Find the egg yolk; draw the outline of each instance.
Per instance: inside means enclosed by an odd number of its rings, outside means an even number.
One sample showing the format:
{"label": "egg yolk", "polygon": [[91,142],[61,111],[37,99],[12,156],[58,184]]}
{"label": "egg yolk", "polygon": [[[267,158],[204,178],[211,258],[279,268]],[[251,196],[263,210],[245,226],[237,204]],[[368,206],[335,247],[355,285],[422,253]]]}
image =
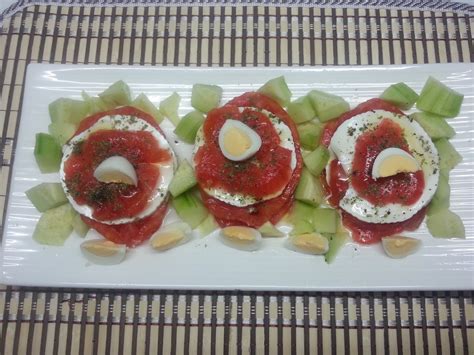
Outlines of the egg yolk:
{"label": "egg yolk", "polygon": [[254,235],[246,229],[238,227],[228,227],[222,230],[225,236],[235,241],[235,242],[246,243],[253,242],[255,239]]}
{"label": "egg yolk", "polygon": [[165,250],[170,248],[176,245],[184,238],[184,234],[182,232],[178,231],[169,231],[167,232],[161,232],[159,236],[152,241],[152,247],[159,250]]}
{"label": "egg yolk", "polygon": [[234,156],[240,156],[244,154],[251,146],[251,141],[250,137],[241,130],[235,127],[232,127],[227,130],[224,135],[224,149],[230,154]]}
{"label": "egg yolk", "polygon": [[378,175],[381,177],[386,177],[395,175],[402,172],[415,172],[419,170],[419,168],[414,160],[407,157],[401,156],[391,156],[383,160],[380,165],[378,171]]}
{"label": "egg yolk", "polygon": [[91,243],[86,244],[85,243],[84,248],[88,250],[89,252],[98,256],[106,257],[111,256],[117,253],[118,249],[117,245],[114,243],[110,241],[106,240],[102,241],[98,241]]}

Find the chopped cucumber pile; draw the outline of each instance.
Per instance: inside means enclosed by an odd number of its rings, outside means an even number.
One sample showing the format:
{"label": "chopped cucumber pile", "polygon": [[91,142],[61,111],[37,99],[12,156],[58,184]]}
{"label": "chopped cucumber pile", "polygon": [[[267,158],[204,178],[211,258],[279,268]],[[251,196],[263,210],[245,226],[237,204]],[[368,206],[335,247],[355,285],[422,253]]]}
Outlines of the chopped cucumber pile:
{"label": "chopped cucumber pile", "polygon": [[380,97],[382,99],[391,103],[400,108],[404,110],[408,110],[413,107],[418,98],[418,94],[412,89],[404,83],[398,83],[392,85],[385,90]]}
{"label": "chopped cucumber pile", "polygon": [[282,237],[286,235],[278,229],[271,223],[267,221],[263,225],[259,227],[258,231],[260,232],[263,237]]}
{"label": "chopped cucumber pile", "polygon": [[339,223],[339,213],[337,210],[330,208],[316,208],[313,213],[313,225],[315,230],[320,233],[336,233]]}
{"label": "chopped cucumber pile", "polygon": [[212,215],[213,214],[208,214],[208,216],[198,225],[197,229],[200,235],[203,237],[207,236],[219,228],[219,226]]}
{"label": "chopped cucumber pile", "polygon": [[49,104],[48,108],[52,124],[53,123],[65,122],[76,125],[89,114],[90,109],[89,105],[86,101],[78,100],[67,98],[59,98]]}
{"label": "chopped cucumber pile", "polygon": [[432,114],[425,112],[416,112],[409,116],[420,124],[420,125],[433,140],[444,138],[450,139],[450,138],[454,137],[455,133],[454,129],[451,127],[443,117]]}
{"label": "chopped cucumber pile", "polygon": [[176,126],[178,125],[180,118],[179,120],[178,110],[181,99],[180,95],[175,92],[174,93],[162,101],[160,102],[159,107],[160,112],[166,117]]}
{"label": "chopped cucumber pile", "polygon": [[447,209],[443,209],[433,214],[429,215],[426,222],[427,227],[430,233],[433,237],[442,238],[465,238],[465,230],[464,225],[461,219],[458,215],[451,211]]}
{"label": "chopped cucumber pile", "polygon": [[339,117],[342,114],[349,111],[350,107],[348,103],[342,98],[336,95],[331,94],[327,93],[317,90],[312,90],[308,95],[310,99],[314,109],[316,113],[316,117],[322,122],[326,122]]}
{"label": "chopped cucumber pile", "polygon": [[72,223],[73,230],[81,237],[85,237],[88,232],[90,228],[89,227],[86,223],[84,223],[81,217],[81,215],[76,213],[73,218]]}
{"label": "chopped cucumber pile", "polygon": [[100,98],[107,106],[112,107],[125,106],[131,104],[131,91],[129,87],[126,83],[120,80],[111,85],[111,86],[97,96],[101,97]]}
{"label": "chopped cucumber pile", "polygon": [[294,122],[298,124],[310,121],[315,117],[316,113],[308,96],[304,96],[288,104],[287,111],[290,116]]}
{"label": "chopped cucumber pile", "polygon": [[329,159],[329,152],[327,148],[323,146],[320,146],[308,154],[303,156],[304,163],[307,168],[313,175],[318,176],[322,173]]}
{"label": "chopped cucumber pile", "polygon": [[300,180],[295,192],[295,198],[298,200],[306,203],[313,206],[317,206],[325,201],[325,193],[320,181],[318,177],[313,176],[307,168],[303,168],[301,175]]}
{"label": "chopped cucumber pile", "polygon": [[439,179],[438,186],[435,194],[428,207],[427,214],[430,215],[434,214],[444,209],[448,209],[450,206],[450,189],[448,177],[444,174],[440,174]]}
{"label": "chopped cucumber pile", "polygon": [[43,213],[40,218],[33,233],[33,237],[38,243],[42,244],[58,246],[62,246],[73,230],[72,224],[75,213],[69,203],[63,205],[48,210]]}
{"label": "chopped cucumber pile", "polygon": [[313,150],[318,147],[321,135],[323,128],[322,124],[316,121],[312,121],[301,124],[297,126],[297,131],[300,139],[300,143],[303,148],[309,150]]}
{"label": "chopped cucumber pile", "polygon": [[214,85],[198,84],[194,84],[192,90],[191,103],[192,107],[201,112],[206,113],[219,106],[222,96],[222,88],[218,86]]}
{"label": "chopped cucumber pile", "polygon": [[208,212],[202,201],[198,198],[193,190],[190,190],[181,194],[173,199],[172,203],[179,217],[185,222],[193,229],[199,226],[208,216]]}
{"label": "chopped cucumber pile", "polygon": [[440,161],[439,162],[441,171],[448,172],[458,165],[462,161],[462,157],[456,150],[450,142],[446,139],[442,138],[443,139],[436,140],[434,143],[438,151]]}
{"label": "chopped cucumber pile", "polygon": [[329,248],[325,255],[325,259],[326,263],[331,264],[340,250],[350,239],[350,235],[348,231],[343,228],[339,229],[333,234],[327,234],[329,241]]}
{"label": "chopped cucumber pile", "polygon": [[268,81],[260,88],[259,87],[258,92],[262,93],[270,97],[276,101],[282,106],[286,107],[290,102],[292,94],[288,87],[284,77],[280,75],[280,77],[275,78]]}

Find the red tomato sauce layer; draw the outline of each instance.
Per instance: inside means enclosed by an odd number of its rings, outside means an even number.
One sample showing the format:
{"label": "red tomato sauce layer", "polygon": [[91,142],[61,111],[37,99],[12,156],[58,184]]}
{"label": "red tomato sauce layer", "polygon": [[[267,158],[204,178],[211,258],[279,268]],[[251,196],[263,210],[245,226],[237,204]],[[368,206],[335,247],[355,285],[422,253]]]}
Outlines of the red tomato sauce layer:
{"label": "red tomato sauce layer", "polygon": [[[172,158],[169,152],[160,147],[151,133],[143,131],[107,130],[100,130],[91,134],[81,143],[75,145],[71,155],[65,163],[64,169],[67,189],[78,204],[87,204],[93,208],[93,220],[82,216],[85,222],[109,240],[130,246],[134,246],[149,238],[160,226],[167,210],[167,201],[163,202],[155,212],[144,218],[131,223],[112,225],[99,222],[123,218],[132,218],[145,209],[151,196],[155,193],[157,182],[160,176],[158,167],[154,164],[168,161]],[[124,157],[134,166],[138,179],[137,186],[115,183],[106,183],[100,182],[94,178],[93,174],[96,168],[104,159],[116,155]],[[148,114],[132,107],[123,107],[100,113],[91,116],[82,121],[77,131],[76,135],[86,130],[103,117],[111,115],[124,115],[137,117],[147,122],[162,133],[156,121]]]}
{"label": "red tomato sauce layer", "polygon": [[360,104],[352,110],[349,111],[343,114],[337,119],[329,122],[325,125],[324,130],[321,136],[321,142],[324,146],[328,147],[332,137],[337,129],[342,123],[351,118],[362,113],[374,110],[383,110],[403,115],[403,112],[401,111],[395,106],[383,100],[378,98],[374,98]]}
{"label": "red tomato sauce layer", "polygon": [[[221,201],[207,194],[203,188],[202,175],[198,173],[201,163],[197,164],[196,170],[202,198],[206,206],[214,216],[221,227],[232,225],[243,225],[253,227],[258,227],[268,221],[276,223],[283,217],[292,205],[294,198],[294,192],[299,181],[302,167],[302,159],[300,151],[299,140],[294,123],[283,108],[277,102],[262,94],[254,92],[248,92],[232,100],[221,109],[216,109],[219,113],[228,112],[234,113],[238,112],[238,107],[253,107],[267,110],[283,121],[291,130],[294,142],[297,164],[291,175],[290,162],[291,158],[288,154],[289,151],[282,149],[277,144],[275,134],[273,126],[268,126],[268,122],[251,110],[252,116],[259,116],[248,120],[257,124],[255,129],[261,130],[264,135],[261,139],[267,141],[267,146],[262,153],[264,157],[271,153],[270,142],[274,150],[282,154],[278,159],[280,165],[286,162],[285,169],[281,169],[282,176],[263,176],[259,173],[260,178],[275,185],[268,187],[264,187],[259,183],[267,191],[277,191],[283,188],[283,192],[278,197],[245,207],[236,207]],[[232,116],[216,118],[213,111],[208,114],[208,119],[214,117],[205,128],[205,133],[211,140],[210,144],[217,144],[215,134],[227,118]],[[246,186],[247,191],[252,191],[256,189],[251,186]],[[290,175],[286,175],[289,169]],[[276,171],[274,167],[271,171]]]}
{"label": "red tomato sauce layer", "polygon": [[[408,147],[403,137],[401,129],[398,125],[389,120],[384,121],[374,131],[363,133],[356,143],[353,167],[355,173],[350,178],[352,184],[358,193],[363,197],[374,204],[379,205],[390,203],[397,203],[408,205],[417,201],[421,196],[424,186],[424,177],[422,171],[413,174],[403,173],[390,177],[373,180],[371,174],[373,162],[380,151],[389,147],[397,147],[408,152]],[[406,230],[410,231],[415,230],[421,225],[426,213],[426,207],[409,219],[401,222],[380,224],[364,222],[344,211],[341,211],[343,224],[352,232],[352,238],[357,242],[363,244],[377,243],[383,237],[400,233]],[[339,202],[344,196],[349,186],[349,180],[338,160],[333,160],[325,173],[329,175],[327,181],[324,173],[321,177],[321,181],[326,190],[328,202],[335,208],[339,208]],[[324,145],[328,146],[334,133],[341,124],[348,119],[362,113],[379,109],[389,111],[398,114],[403,114],[399,109],[380,99],[373,99],[359,105],[355,109],[344,114],[338,119],[327,124],[321,141]]]}
{"label": "red tomato sauce layer", "polygon": [[[198,151],[195,157],[196,167],[196,175],[202,188],[220,188],[230,193],[235,193],[253,196],[258,199],[282,190],[291,179],[291,152],[280,146],[280,138],[268,117],[262,113],[247,109],[240,113],[238,107],[232,106],[225,106],[214,110],[209,113],[203,127],[205,143]],[[218,141],[219,132],[227,119],[234,119],[242,122],[254,130],[262,138],[262,144],[258,152],[253,156],[245,161],[235,162],[228,159],[222,154]]]}
{"label": "red tomato sauce layer", "polygon": [[168,201],[164,201],[151,215],[137,221],[130,223],[115,225],[108,225],[82,216],[82,220],[89,226],[94,229],[108,240],[118,244],[124,244],[130,247],[134,247],[142,243],[147,240],[160,228],[167,211]]}
{"label": "red tomato sauce layer", "polygon": [[410,205],[416,202],[421,197],[425,185],[423,172],[421,170],[414,173],[400,173],[394,176],[385,177],[374,180],[372,177],[372,172],[373,164],[378,154],[385,149],[390,148],[399,148],[409,153],[409,147],[404,137],[402,128],[394,122],[388,119],[383,119],[380,123],[374,130],[363,133],[356,142],[351,181],[352,185],[360,197],[361,197],[375,205],[382,206],[391,203],[395,203],[403,205]]}

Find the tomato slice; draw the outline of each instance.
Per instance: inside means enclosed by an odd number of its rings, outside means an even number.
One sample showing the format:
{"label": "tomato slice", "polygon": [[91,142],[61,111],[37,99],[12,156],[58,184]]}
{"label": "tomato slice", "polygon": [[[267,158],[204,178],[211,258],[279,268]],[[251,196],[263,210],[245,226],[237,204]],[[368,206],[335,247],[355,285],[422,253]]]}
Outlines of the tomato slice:
{"label": "tomato slice", "polygon": [[144,218],[131,223],[112,225],[105,224],[82,216],[82,220],[89,226],[94,229],[108,240],[118,244],[124,244],[130,247],[135,247],[147,240],[160,228],[168,208],[168,201],[164,201],[155,211],[154,213]]}
{"label": "tomato slice", "polygon": [[[221,227],[232,225],[243,225],[253,227],[258,227],[268,221],[275,224],[283,217],[290,208],[294,199],[294,192],[299,181],[302,168],[302,159],[300,150],[299,139],[294,123],[284,109],[276,102],[270,98],[262,94],[254,92],[248,92],[232,100],[224,106],[225,109],[235,112],[235,107],[253,107],[269,111],[280,119],[290,128],[295,145],[296,159],[296,166],[281,194],[273,199],[268,200],[246,207],[238,207],[230,205],[215,198],[206,193],[200,183],[201,196],[205,205],[214,216]],[[210,114],[212,118],[212,111]]]}

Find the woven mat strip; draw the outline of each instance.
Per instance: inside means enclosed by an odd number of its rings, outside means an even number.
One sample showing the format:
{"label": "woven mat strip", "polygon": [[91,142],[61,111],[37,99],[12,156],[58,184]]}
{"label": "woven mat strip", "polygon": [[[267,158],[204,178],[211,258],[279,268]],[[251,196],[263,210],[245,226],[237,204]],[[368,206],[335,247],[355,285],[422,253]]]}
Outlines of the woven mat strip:
{"label": "woven mat strip", "polygon": [[[474,319],[473,292],[396,293],[320,293],[302,294],[122,291],[21,288],[4,287],[0,292],[0,354],[59,353],[91,354],[114,353],[136,354],[145,353],[246,353],[253,349],[269,354],[297,352],[376,353],[429,352],[465,354],[474,352]],[[469,16],[453,12],[295,7],[136,7],[124,8],[35,6],[24,8],[3,22],[0,35],[1,100],[0,105],[1,140],[3,156],[0,185],[0,207],[2,211],[8,194],[12,156],[15,147],[26,65],[33,62],[70,63],[225,66],[387,64],[473,62],[472,34],[473,20]]]}

